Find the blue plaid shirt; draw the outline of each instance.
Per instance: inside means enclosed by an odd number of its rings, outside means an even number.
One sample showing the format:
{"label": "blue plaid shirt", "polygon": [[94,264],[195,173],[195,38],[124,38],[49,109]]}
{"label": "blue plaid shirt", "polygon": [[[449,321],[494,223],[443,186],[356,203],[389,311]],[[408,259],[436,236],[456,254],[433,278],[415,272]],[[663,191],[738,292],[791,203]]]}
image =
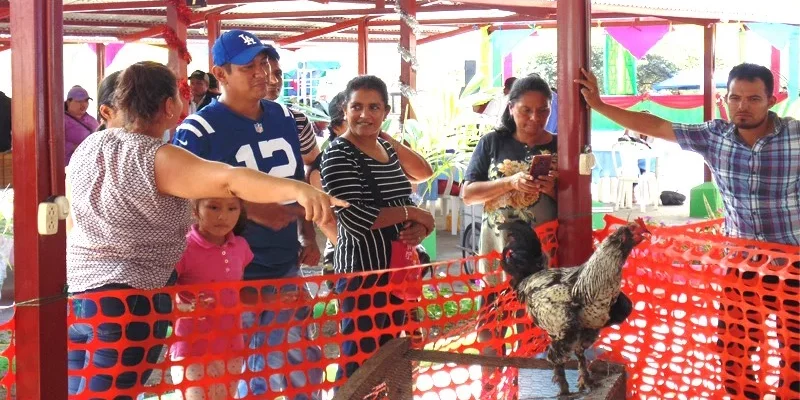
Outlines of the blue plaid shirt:
{"label": "blue plaid shirt", "polygon": [[774,122],[774,131],[758,140],[752,148],[744,143],[733,124],[727,121],[715,120],[700,124],[672,124],[679,145],[685,150],[693,151],[702,155],[709,166],[722,196],[725,208],[725,231],[730,236],[791,245],[800,245],[800,121],[789,118],[781,118],[771,111],[769,116]]}

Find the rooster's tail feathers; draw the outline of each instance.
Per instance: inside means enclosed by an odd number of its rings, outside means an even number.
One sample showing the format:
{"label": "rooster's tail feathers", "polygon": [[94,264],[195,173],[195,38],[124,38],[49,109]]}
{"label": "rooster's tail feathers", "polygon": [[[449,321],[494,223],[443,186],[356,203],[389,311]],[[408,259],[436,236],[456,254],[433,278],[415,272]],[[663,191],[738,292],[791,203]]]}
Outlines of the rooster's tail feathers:
{"label": "rooster's tail feathers", "polygon": [[499,225],[500,230],[508,232],[508,237],[507,244],[503,250],[502,255],[501,265],[504,271],[513,277],[513,281],[519,282],[526,277],[545,269],[547,264],[547,257],[543,254],[541,243],[538,237],[529,224],[521,221],[516,221]]}

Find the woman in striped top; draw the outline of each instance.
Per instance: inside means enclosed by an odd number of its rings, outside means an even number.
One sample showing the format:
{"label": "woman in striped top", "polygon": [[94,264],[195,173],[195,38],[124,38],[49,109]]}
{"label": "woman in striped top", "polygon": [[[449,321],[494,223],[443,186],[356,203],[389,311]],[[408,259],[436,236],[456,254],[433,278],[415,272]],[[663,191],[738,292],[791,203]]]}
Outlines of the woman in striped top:
{"label": "woman in striped top", "polygon": [[[434,228],[434,219],[430,213],[414,205],[410,198],[412,181],[419,182],[429,179],[433,174],[431,167],[419,154],[381,132],[381,125],[390,111],[387,88],[384,82],[373,76],[359,76],[349,82],[346,89],[344,109],[348,130],[333,141],[323,154],[321,172],[323,187],[328,194],[349,202],[350,208],[336,208],[338,237],[334,258],[334,269],[338,273],[388,269],[391,258],[392,241],[399,240],[409,245],[418,245]],[[372,318],[363,311],[385,307],[389,301],[395,307],[403,301],[382,291],[370,296],[349,296],[342,299],[341,309],[346,314],[358,309],[357,322],[360,332],[387,328],[391,323],[402,325],[406,319],[403,311],[398,309],[392,313],[392,322],[386,313],[376,314],[374,327]],[[357,292],[362,287],[386,286],[389,280],[388,273],[339,280],[337,292]],[[359,348],[367,354],[390,339],[392,335],[383,335],[377,345],[372,338],[362,338],[358,347],[354,341],[344,341],[342,349],[344,356],[354,356]],[[346,336],[354,331],[353,320],[343,320],[342,331]],[[346,373],[349,377],[359,365],[355,362],[346,364]]]}
{"label": "woman in striped top", "polygon": [[[335,208],[338,219],[338,240],[335,253],[334,266],[337,273],[386,269],[391,257],[391,242],[396,239],[412,245],[418,245],[434,228],[434,220],[430,213],[415,206],[410,199],[412,182],[423,182],[432,176],[432,170],[429,164],[417,153],[380,131],[380,126],[390,111],[388,103],[388,93],[384,82],[373,76],[360,76],[350,81],[346,90],[345,112],[348,129],[343,135],[333,141],[323,155],[321,176],[326,193],[351,203],[349,208]],[[374,180],[380,195],[376,198],[369,184],[370,179]],[[364,162],[371,176],[365,176]]]}

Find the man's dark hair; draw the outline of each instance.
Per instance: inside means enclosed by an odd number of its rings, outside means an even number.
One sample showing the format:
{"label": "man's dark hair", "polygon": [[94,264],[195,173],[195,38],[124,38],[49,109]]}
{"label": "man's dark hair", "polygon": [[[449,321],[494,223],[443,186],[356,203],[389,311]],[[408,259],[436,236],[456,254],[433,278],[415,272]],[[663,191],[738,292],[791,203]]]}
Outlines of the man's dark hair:
{"label": "man's dark hair", "polygon": [[178,90],[176,76],[169,68],[162,64],[150,61],[146,61],[133,64],[123,71],[119,77],[114,97],[115,108],[123,112],[127,124],[148,124],[154,122],[164,101],[177,95]]}
{"label": "man's dark hair", "polygon": [[768,98],[773,95],[774,87],[774,78],[770,69],[760,65],[749,63],[742,63],[732,68],[728,75],[727,88],[729,92],[732,81],[738,79],[753,82],[760,80],[764,83]]}
{"label": "man's dark hair", "polygon": [[345,123],[344,116],[345,116],[344,109],[346,102],[346,96],[345,92],[340,92],[333,97],[328,106],[328,112],[330,119],[330,128],[338,127]]}
{"label": "man's dark hair", "polygon": [[372,90],[378,92],[382,99],[386,108],[390,110],[388,90],[386,84],[378,77],[371,75],[363,75],[352,79],[348,83],[345,92],[345,103],[350,101],[353,93],[361,89]]}

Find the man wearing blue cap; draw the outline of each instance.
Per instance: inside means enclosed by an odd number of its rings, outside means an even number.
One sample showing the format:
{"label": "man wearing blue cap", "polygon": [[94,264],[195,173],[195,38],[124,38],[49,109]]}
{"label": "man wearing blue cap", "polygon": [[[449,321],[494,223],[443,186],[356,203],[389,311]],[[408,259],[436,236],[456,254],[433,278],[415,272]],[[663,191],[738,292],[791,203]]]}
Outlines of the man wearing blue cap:
{"label": "man wearing blue cap", "polygon": [[[278,177],[304,180],[304,170],[295,118],[290,111],[281,104],[262,99],[267,95],[267,85],[275,79],[270,70],[269,58],[278,59],[275,47],[263,44],[253,33],[233,29],[222,34],[213,45],[212,54],[214,65],[212,72],[218,80],[222,95],[196,113],[188,116],[178,128],[172,144],[183,147],[201,157],[237,166],[246,166]],[[254,254],[254,261],[244,269],[245,280],[298,277],[299,264],[309,258],[319,260],[319,250],[313,237],[313,224],[304,224],[304,234],[309,247],[302,249],[298,240],[298,225],[296,216],[304,215],[303,210],[294,204],[265,206],[246,203],[245,208],[249,222],[243,234]],[[284,336],[284,328],[271,330],[268,343],[271,348],[286,340],[293,342],[301,338],[302,326],[292,326]],[[309,381],[291,378],[293,386],[297,388],[321,382],[322,371],[309,371]],[[258,353],[248,357],[247,368],[254,372],[264,370],[264,357]],[[252,394],[258,395],[267,391],[267,382],[260,376],[249,381]],[[276,374],[270,376],[270,388],[278,391],[287,386],[286,377]],[[278,352],[270,352],[267,362],[271,368],[280,368],[284,357]],[[265,334],[257,331],[250,340],[250,347],[264,349]],[[303,361],[303,350],[294,349],[287,352],[290,364],[297,364]],[[268,325],[276,319],[273,311],[265,311],[259,317],[259,325]],[[309,314],[308,309],[289,312],[301,323]],[[309,361],[319,361],[319,348],[307,350]],[[245,315],[242,322],[246,326],[252,324],[256,315]],[[246,394],[247,385],[240,385],[239,396]],[[298,395],[296,399],[308,399],[303,395]],[[283,312],[277,318],[280,323]]]}

